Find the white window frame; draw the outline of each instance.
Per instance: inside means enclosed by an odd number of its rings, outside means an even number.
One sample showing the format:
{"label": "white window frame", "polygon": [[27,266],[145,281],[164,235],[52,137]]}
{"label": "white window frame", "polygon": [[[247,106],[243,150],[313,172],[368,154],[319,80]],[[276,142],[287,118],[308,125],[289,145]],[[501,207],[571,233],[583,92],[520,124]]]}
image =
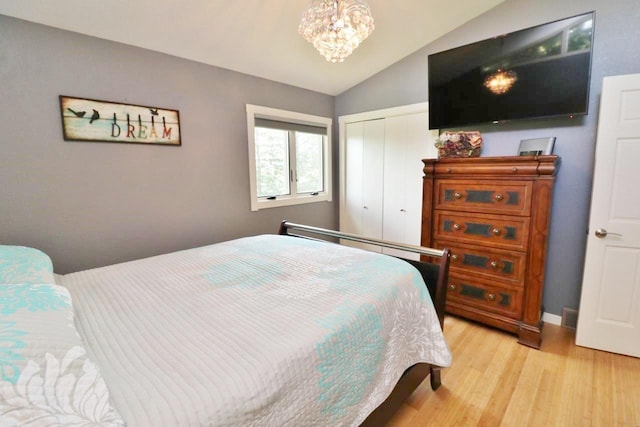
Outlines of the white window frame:
{"label": "white window frame", "polygon": [[[267,107],[248,104],[246,105],[247,119],[250,184],[251,210],[256,211],[261,209],[286,206],[325,201],[332,201],[332,186],[331,147],[332,119],[324,117],[311,115]],[[320,192],[315,195],[307,194],[295,194],[278,196],[272,200],[257,196],[257,181],[255,155],[255,122],[256,118],[273,120],[291,123],[322,127],[326,128],[327,132],[323,148],[324,157],[323,162],[324,191]],[[295,155],[289,167],[295,168]]]}

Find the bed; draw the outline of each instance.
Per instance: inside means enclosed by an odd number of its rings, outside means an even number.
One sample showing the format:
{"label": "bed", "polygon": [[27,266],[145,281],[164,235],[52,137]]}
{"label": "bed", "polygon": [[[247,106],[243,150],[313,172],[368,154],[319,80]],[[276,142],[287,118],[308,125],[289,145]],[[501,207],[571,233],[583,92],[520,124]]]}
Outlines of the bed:
{"label": "bed", "polygon": [[[255,236],[60,276],[54,274],[50,257],[32,248],[0,245],[0,425],[211,426],[351,425],[378,424],[430,373],[433,389],[440,385],[439,369],[451,364],[451,355],[442,334],[444,291],[448,269],[448,252],[369,239],[283,221],[278,234]],[[356,240],[420,253],[429,262],[419,263],[323,241],[317,238]]]}

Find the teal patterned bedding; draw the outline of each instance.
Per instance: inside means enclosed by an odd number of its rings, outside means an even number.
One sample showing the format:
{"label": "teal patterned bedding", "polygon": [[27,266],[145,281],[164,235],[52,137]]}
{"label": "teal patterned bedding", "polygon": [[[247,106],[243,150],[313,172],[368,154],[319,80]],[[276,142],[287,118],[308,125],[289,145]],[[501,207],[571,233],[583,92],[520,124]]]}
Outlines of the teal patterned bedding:
{"label": "teal patterned bedding", "polygon": [[387,256],[333,244],[283,236],[262,235],[62,276],[61,283],[72,295],[78,329],[90,356],[100,368],[115,407],[128,426],[358,426],[388,395],[404,371],[418,361],[448,367],[451,357],[427,291],[419,273],[407,263]]}
{"label": "teal patterned bedding", "polygon": [[123,425],[123,421],[110,405],[107,387],[96,366],[87,356],[86,351],[74,325],[74,315],[70,295],[66,289],[54,283],[53,270],[50,258],[41,251],[25,247],[0,245],[0,426],[87,426],[91,425],[114,426]]}
{"label": "teal patterned bedding", "polygon": [[17,246],[0,245],[0,284],[31,284],[54,283],[53,270],[53,266],[50,258],[43,252],[33,248]]}

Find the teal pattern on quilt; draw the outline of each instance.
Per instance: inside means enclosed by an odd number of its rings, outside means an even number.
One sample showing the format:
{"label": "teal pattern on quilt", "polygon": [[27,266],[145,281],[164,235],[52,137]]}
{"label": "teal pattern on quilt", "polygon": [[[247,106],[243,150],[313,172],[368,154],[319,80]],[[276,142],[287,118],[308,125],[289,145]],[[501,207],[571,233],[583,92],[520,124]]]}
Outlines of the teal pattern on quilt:
{"label": "teal pattern on quilt", "polygon": [[337,419],[346,414],[349,408],[360,403],[376,377],[386,344],[381,335],[382,329],[382,318],[370,304],[361,307],[355,312],[351,309],[341,308],[334,317],[325,319],[323,325],[332,331],[316,347],[316,352],[320,360],[317,370],[320,374],[318,385],[321,391],[318,401],[322,403],[322,412]]}
{"label": "teal pattern on quilt", "polygon": [[26,309],[31,312],[52,310],[55,311],[71,306],[70,298],[55,285],[36,285],[28,284],[26,285],[8,285],[0,286],[0,312],[3,316],[12,314],[21,309]]}
{"label": "teal pattern on quilt", "polygon": [[222,263],[211,266],[208,271],[201,276],[211,284],[219,288],[234,287],[241,289],[263,286],[269,282],[265,281],[265,277],[276,277],[283,274],[283,270],[267,258],[257,256],[250,258],[245,258],[242,263]]}
{"label": "teal pattern on quilt", "polygon": [[[319,321],[320,325],[330,331],[321,343],[316,345],[316,353],[321,361],[317,367],[320,377],[317,384],[321,391],[318,401],[322,403],[322,412],[330,415],[337,420],[348,411],[349,407],[360,404],[375,381],[387,345],[382,335],[383,327],[383,318],[373,305],[364,305],[358,308],[347,302],[336,309],[334,313]],[[366,253],[359,259],[358,270],[370,272],[376,284],[395,283],[400,276],[417,289],[422,300],[430,299],[426,286],[419,272],[411,265],[400,259],[372,253]],[[400,291],[399,286],[377,286],[373,288],[370,282],[353,279],[360,274],[351,270],[344,273],[342,279],[332,282],[331,286],[343,292],[348,302],[350,295],[356,296],[365,292],[369,295],[375,295],[375,300],[382,301],[395,297]]]}
{"label": "teal pattern on quilt", "polygon": [[290,240],[281,239],[281,240],[270,240],[269,244],[257,247],[252,241],[237,240],[235,246],[243,252],[242,262],[229,262],[229,258],[237,258],[234,252],[225,254],[226,244],[219,244],[220,255],[212,254],[211,256],[220,258],[220,262],[213,265],[201,276],[211,284],[221,288],[230,287],[238,287],[242,288],[263,286],[268,283],[264,278],[269,277],[276,278],[286,273],[280,265],[281,263],[273,262],[270,255],[276,255],[289,248]]}
{"label": "teal pattern on quilt", "polygon": [[[340,277],[330,283],[333,290],[343,292],[348,295],[360,295],[364,292],[370,295],[374,292],[377,299],[381,301],[394,297],[399,291],[398,286],[376,286],[375,283],[382,283],[387,284],[396,282],[401,278],[410,277],[414,286],[418,288],[422,299],[428,294],[428,292],[421,275],[414,267],[402,260],[384,255],[373,253],[367,253],[366,256],[358,260],[357,269],[351,268],[341,272]],[[367,281],[362,281],[361,278],[362,271],[369,272],[375,279],[374,283]]]}
{"label": "teal pattern on quilt", "polygon": [[424,281],[421,274],[416,270],[412,277],[412,281],[415,287],[419,289],[420,297],[421,301],[429,300],[433,304],[429,295],[426,283]]}
{"label": "teal pattern on quilt", "polygon": [[25,358],[15,351],[26,347],[26,343],[19,338],[27,334],[25,331],[13,329],[15,322],[0,321],[0,380],[9,382],[15,385],[20,375],[20,370],[17,363]]}
{"label": "teal pattern on quilt", "polygon": [[[371,254],[377,257],[370,259],[365,263],[361,263],[362,267],[357,267],[368,271],[372,271],[377,277],[386,278],[392,283],[400,277],[410,277],[412,285],[419,291],[421,302],[426,299],[430,300],[427,287],[419,271],[414,267],[408,263],[400,259],[383,255]],[[395,295],[400,290],[395,286],[388,286],[381,289],[377,290],[377,295],[381,300]]]}
{"label": "teal pattern on quilt", "polygon": [[0,284],[17,284],[40,283],[52,283],[53,266],[50,258],[44,253],[36,249],[19,246],[0,245]]}

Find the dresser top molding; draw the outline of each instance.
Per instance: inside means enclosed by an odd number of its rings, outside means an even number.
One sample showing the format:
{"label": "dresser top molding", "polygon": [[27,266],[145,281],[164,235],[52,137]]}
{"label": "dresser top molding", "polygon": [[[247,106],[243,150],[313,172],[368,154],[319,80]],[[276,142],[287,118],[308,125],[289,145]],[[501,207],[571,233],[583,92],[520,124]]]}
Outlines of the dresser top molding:
{"label": "dresser top molding", "polygon": [[467,175],[471,174],[477,177],[482,175],[489,176],[555,176],[560,162],[560,157],[555,155],[546,155],[542,156],[510,156],[488,157],[453,158],[431,159],[423,159],[424,166],[423,171],[426,177],[435,176],[441,177]]}

